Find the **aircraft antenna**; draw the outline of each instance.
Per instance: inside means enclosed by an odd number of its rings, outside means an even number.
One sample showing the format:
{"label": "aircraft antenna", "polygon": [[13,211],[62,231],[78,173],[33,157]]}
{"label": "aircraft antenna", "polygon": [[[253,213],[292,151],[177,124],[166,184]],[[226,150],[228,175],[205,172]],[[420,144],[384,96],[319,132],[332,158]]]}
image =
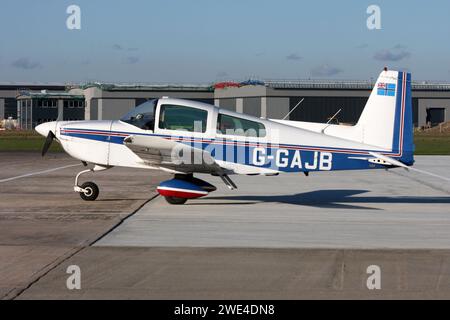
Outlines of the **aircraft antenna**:
{"label": "aircraft antenna", "polygon": [[342,108],[340,109],[327,121],[326,125],[321,131],[323,134],[324,132],[331,124],[330,122],[341,112]]}
{"label": "aircraft antenna", "polygon": [[282,119],[283,120],[285,120],[298,106],[303,102],[305,98],[302,98],[293,109],[288,112]]}

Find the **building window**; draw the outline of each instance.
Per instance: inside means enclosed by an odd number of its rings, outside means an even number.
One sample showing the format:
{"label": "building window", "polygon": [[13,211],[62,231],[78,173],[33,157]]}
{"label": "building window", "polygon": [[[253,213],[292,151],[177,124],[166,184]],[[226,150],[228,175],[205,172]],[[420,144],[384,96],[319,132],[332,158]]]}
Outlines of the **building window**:
{"label": "building window", "polygon": [[193,132],[205,132],[206,128],[207,118],[208,112],[205,110],[177,105],[162,105],[161,108],[159,120],[159,129],[176,130],[186,131]]}
{"label": "building window", "polygon": [[18,114],[17,113],[17,103],[16,99],[12,98],[6,98],[5,101],[4,118],[7,119],[10,117],[14,119],[17,119]]}
{"label": "building window", "polygon": [[85,107],[85,103],[84,100],[64,100],[64,108],[71,108],[69,109],[77,108],[81,109]]}
{"label": "building window", "polygon": [[266,134],[265,126],[262,123],[227,115],[223,114],[219,114],[217,124],[217,133],[228,135],[232,135],[252,137],[264,137]]}
{"label": "building window", "polygon": [[57,100],[53,99],[38,99],[37,102],[37,106],[43,108],[56,108],[57,106]]}

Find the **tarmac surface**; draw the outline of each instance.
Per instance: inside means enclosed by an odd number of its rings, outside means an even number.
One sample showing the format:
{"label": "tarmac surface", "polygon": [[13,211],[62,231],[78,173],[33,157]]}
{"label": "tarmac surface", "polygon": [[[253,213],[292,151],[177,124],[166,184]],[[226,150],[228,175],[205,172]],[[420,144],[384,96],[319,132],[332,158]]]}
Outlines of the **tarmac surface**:
{"label": "tarmac surface", "polygon": [[[155,197],[155,185],[170,177],[160,172],[117,168],[84,176],[83,181],[93,180],[100,185],[100,198],[94,202],[83,202],[72,189],[74,177],[84,167],[63,154],[52,154],[43,159],[35,153],[0,153],[0,297],[4,299],[152,299],[282,299],[321,298],[450,298],[450,184],[436,178],[398,169],[392,170],[319,173],[308,176],[282,175],[275,177],[232,177],[240,189],[233,191],[227,190],[217,178],[203,177],[219,189],[205,198],[189,201],[183,206],[171,206],[160,197]],[[416,167],[449,177],[450,157],[416,157]],[[66,287],[67,269],[72,264],[81,268],[81,290],[70,290]],[[366,285],[369,265],[378,265],[381,270],[381,290],[369,290]]]}
{"label": "tarmac surface", "polygon": [[154,186],[167,176],[160,173],[143,170],[133,170],[118,168],[83,176],[80,181],[94,180],[100,186],[100,196],[96,202],[85,202],[73,191],[74,179],[78,172],[85,169],[80,163],[63,154],[50,154],[43,158],[39,154],[27,152],[21,153],[9,153],[0,153],[0,298],[13,298],[44,274],[64,260],[95,241],[150,199],[156,195]]}
{"label": "tarmac surface", "polygon": [[[136,214],[106,236],[98,245],[108,246],[219,247],[290,248],[403,249],[450,249],[450,181],[445,185],[442,180],[401,169],[389,171],[352,171],[311,173],[309,177],[293,174],[280,175],[275,177],[255,176],[240,176],[232,177],[239,189],[230,192],[218,177],[197,175],[218,187],[217,191],[203,198],[188,201],[184,206],[169,206],[161,196],[147,204]],[[438,174],[450,176],[450,157],[421,157],[416,165],[422,168],[428,168]]]}

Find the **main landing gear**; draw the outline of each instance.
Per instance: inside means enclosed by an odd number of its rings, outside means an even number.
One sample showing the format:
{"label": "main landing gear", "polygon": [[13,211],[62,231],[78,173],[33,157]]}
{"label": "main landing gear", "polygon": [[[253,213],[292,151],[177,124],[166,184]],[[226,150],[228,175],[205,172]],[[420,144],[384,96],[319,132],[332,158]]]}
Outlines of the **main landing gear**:
{"label": "main landing gear", "polygon": [[97,185],[93,182],[88,181],[84,183],[80,186],[78,182],[80,176],[86,173],[90,172],[94,172],[106,170],[110,168],[105,166],[95,165],[94,167],[90,169],[84,170],[78,173],[75,179],[75,183],[74,190],[75,191],[79,193],[81,198],[86,201],[92,201],[96,200],[99,194],[99,189]]}
{"label": "main landing gear", "polygon": [[175,205],[181,205],[187,202],[188,198],[183,198],[171,196],[164,196],[165,200],[170,204]]}
{"label": "main landing gear", "polygon": [[[157,189],[159,194],[165,197],[165,199],[169,204],[180,205],[185,203],[189,199],[202,197],[216,190],[216,187],[203,180],[193,177],[193,174],[176,174],[173,179],[161,182]],[[237,188],[228,176],[220,176],[227,186],[231,189]]]}

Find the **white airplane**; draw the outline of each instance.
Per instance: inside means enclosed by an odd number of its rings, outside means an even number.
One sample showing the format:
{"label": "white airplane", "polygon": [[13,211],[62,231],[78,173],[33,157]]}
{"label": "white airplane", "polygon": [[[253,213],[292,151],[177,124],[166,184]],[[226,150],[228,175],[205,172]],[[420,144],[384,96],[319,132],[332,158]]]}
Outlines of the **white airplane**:
{"label": "white airplane", "polygon": [[174,174],[174,178],[163,182],[157,187],[157,191],[171,204],[184,204],[187,199],[205,196],[216,189],[213,185],[194,177],[193,173],[206,173],[220,177],[231,190],[237,188],[228,175],[235,174],[258,175],[275,175],[281,172],[301,172],[307,175],[312,171],[375,169],[413,166],[414,160],[411,84],[411,74],[384,69],[381,73],[356,125],[350,126],[282,120],[269,120],[229,111],[209,104],[165,97],[148,101],[138,106],[119,120],[87,121],[56,121],[40,124],[34,129],[42,135],[47,137],[41,155],[46,153],[53,140],[58,141],[69,155],[82,161],[86,167],[89,163],[93,167],[76,174],[74,190],[79,193],[83,200],[95,200],[100,192],[98,186],[92,182],[79,183],[80,176],[85,173],[105,170],[115,166],[163,170]]}

